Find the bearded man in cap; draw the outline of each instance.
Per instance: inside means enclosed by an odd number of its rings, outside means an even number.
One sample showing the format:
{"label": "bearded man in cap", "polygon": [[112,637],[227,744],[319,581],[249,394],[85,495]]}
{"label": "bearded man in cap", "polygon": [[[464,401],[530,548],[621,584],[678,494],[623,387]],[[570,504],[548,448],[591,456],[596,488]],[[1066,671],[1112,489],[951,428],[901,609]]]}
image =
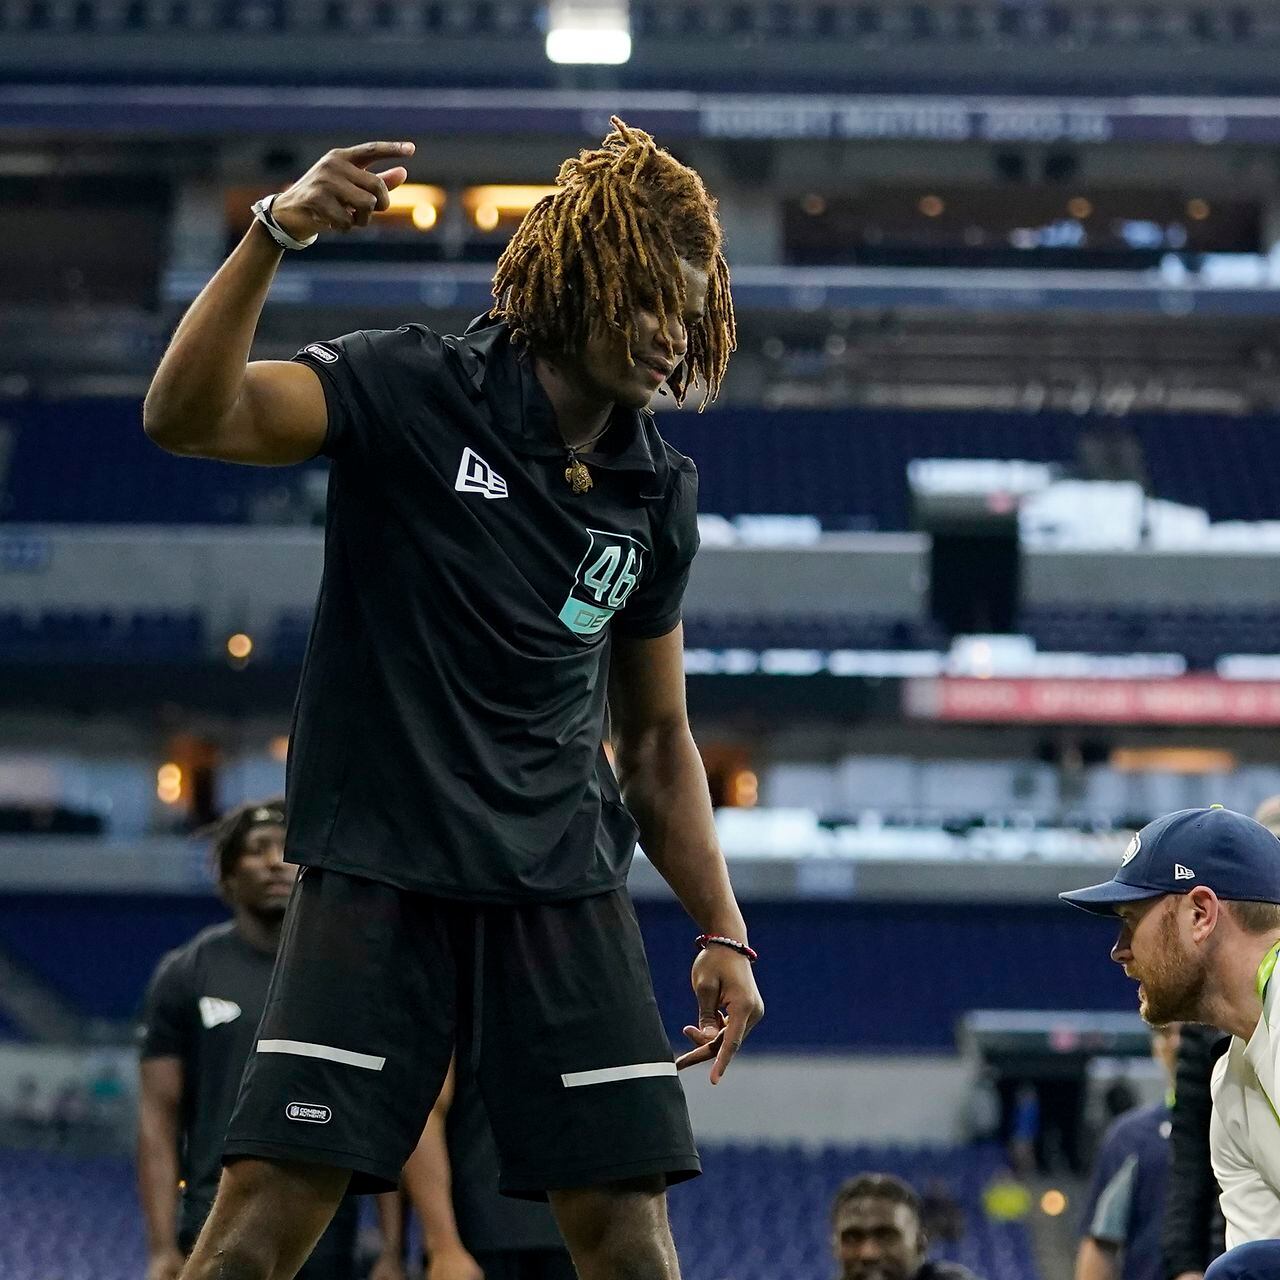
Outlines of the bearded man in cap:
{"label": "bearded man in cap", "polygon": [[1092,913],[1118,916],[1122,927],[1110,954],[1138,984],[1142,1018],[1155,1027],[1178,1021],[1215,1025],[1234,1037],[1212,1074],[1211,1159],[1220,1188],[1228,1251],[1207,1270],[1205,1280],[1276,1280],[1280,1271],[1280,1117],[1273,1102],[1280,1097],[1280,1025],[1279,982],[1271,981],[1280,952],[1280,839],[1255,820],[1215,805],[1208,808],[1181,810],[1155,820],[1135,835],[1111,881],[1060,895],[1063,900]]}

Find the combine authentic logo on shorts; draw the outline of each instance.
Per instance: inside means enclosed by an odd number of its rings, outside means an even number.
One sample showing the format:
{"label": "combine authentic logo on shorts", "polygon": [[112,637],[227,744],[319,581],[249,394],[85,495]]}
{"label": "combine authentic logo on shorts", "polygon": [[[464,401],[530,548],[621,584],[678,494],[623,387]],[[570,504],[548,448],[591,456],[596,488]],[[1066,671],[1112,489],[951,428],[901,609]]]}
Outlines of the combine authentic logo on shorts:
{"label": "combine authentic logo on shorts", "polygon": [[304,349],[306,353],[325,364],[332,364],[337,362],[339,358],[338,352],[320,343],[314,343],[309,345]]}
{"label": "combine authentic logo on shorts", "polygon": [[332,1111],[327,1105],[293,1102],[286,1107],[286,1117],[293,1121],[321,1124],[328,1123],[332,1117]]}

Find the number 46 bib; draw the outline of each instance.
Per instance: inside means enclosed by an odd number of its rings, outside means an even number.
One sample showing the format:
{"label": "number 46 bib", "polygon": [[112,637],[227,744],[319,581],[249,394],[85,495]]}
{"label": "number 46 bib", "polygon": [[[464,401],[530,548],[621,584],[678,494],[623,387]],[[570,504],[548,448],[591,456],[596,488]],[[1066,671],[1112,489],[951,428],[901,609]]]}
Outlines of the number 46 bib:
{"label": "number 46 bib", "polygon": [[597,634],[626,602],[642,574],[646,548],[629,536],[588,528],[590,542],[587,551],[578,567],[574,585],[559,614],[561,621],[576,634],[587,637]]}

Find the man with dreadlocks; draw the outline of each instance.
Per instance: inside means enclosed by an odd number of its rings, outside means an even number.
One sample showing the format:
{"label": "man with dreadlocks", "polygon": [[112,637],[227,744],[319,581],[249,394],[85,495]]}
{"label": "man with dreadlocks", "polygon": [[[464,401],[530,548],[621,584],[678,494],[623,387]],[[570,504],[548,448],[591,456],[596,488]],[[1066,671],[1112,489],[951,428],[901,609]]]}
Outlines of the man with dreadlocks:
{"label": "man with dreadlocks", "polygon": [[[697,542],[695,468],[661,440],[647,405],[664,382],[679,402],[696,385],[704,403],[717,393],[735,338],[716,208],[697,174],[617,119],[603,146],[564,163],[555,191],[529,212],[496,268],[493,311],[456,338],[417,324],[307,345],[292,362],[247,362],[258,316],[283,253],[305,248],[320,232],[364,226],[400,182],[411,143],[370,143],[329,152],[288,190],[255,206],[255,223],[182,320],[147,395],[143,421],[151,438],[174,453],[266,464],[331,459],[324,576],[297,704],[289,767],[287,857],[301,865],[268,1004],[229,1131],[217,1203],[183,1273],[187,1280],[288,1280],[346,1192],[391,1188],[416,1144],[454,1051],[475,1073],[496,1138],[505,1194],[549,1201],[582,1280],[674,1280],[679,1272],[666,1216],[665,1187],[700,1170],[625,881],[637,837],[700,928],[692,978],[700,1015],[682,1064],[708,1061],[716,1083],[762,1010],[744,923],[730,886],[684,701],[680,604]],[[618,776],[602,750],[607,706]]]}

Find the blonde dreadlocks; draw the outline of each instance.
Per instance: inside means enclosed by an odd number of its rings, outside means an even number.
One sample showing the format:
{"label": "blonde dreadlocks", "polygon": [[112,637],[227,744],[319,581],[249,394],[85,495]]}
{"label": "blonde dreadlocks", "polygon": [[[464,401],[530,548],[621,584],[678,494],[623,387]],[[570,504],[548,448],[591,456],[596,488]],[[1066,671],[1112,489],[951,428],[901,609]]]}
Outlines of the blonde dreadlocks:
{"label": "blonde dreadlocks", "polygon": [[670,342],[669,317],[681,317],[686,300],[680,258],[709,274],[705,316],[689,328],[686,360],[669,382],[677,403],[682,404],[691,380],[703,387],[702,409],[717,396],[737,334],[716,204],[697,173],[657,146],[649,134],[611,118],[613,129],[598,150],[585,150],[562,164],[554,191],[529,210],[498,262],[492,288],[496,303],[490,314],[511,324],[513,335],[543,353],[579,351],[588,337],[611,332],[625,339],[630,363],[637,334],[635,316],[640,308],[656,313],[662,336]]}

